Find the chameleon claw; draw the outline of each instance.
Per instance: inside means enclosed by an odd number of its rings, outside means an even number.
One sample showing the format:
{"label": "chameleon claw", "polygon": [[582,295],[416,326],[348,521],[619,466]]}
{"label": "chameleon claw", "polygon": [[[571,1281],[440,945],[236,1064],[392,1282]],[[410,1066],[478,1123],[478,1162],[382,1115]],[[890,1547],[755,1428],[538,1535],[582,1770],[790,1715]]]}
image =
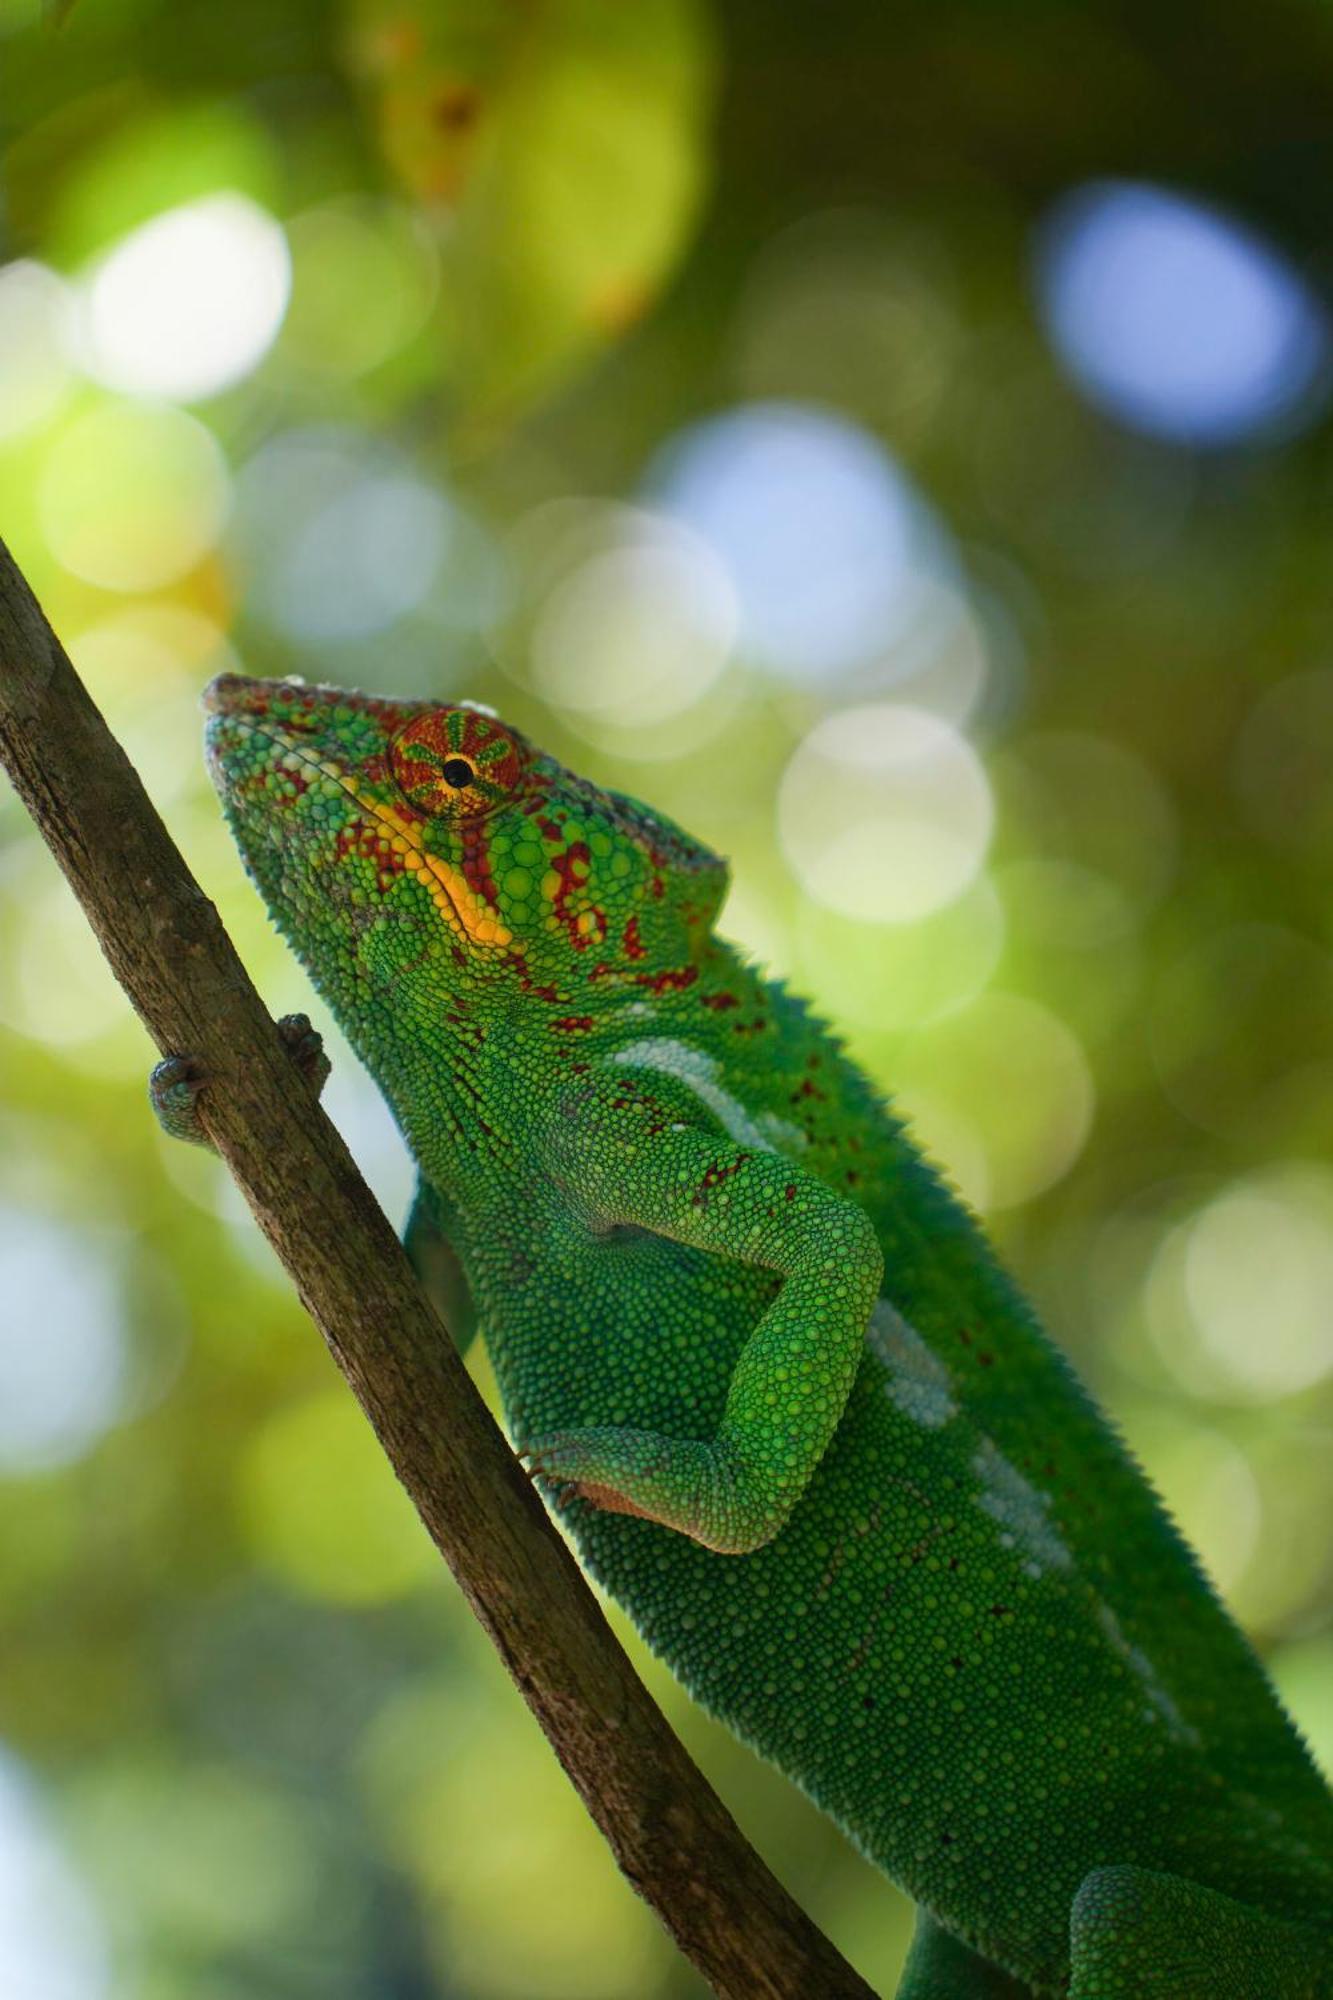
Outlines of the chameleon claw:
{"label": "chameleon claw", "polygon": [[197,1058],[189,1055],[172,1055],[162,1059],[151,1072],[149,1082],[150,1101],[159,1123],[166,1135],[191,1143],[208,1146],[210,1142],[198,1117],[198,1099],[207,1082],[206,1072]]}
{"label": "chameleon claw", "polygon": [[300,1012],[281,1016],[276,1024],[279,1036],[299,1070],[318,1095],[331,1072],[331,1064],[324,1050],[323,1039],[306,1014]]}
{"label": "chameleon claw", "polygon": [[[199,1118],[199,1098],[210,1078],[197,1056],[185,1054],[165,1057],[152,1070],[149,1081],[150,1102],[160,1125],[167,1136],[209,1148],[212,1144]],[[318,1095],[332,1070],[320,1035],[303,1012],[283,1016],[275,1023],[279,1038],[305,1083]]]}
{"label": "chameleon claw", "polygon": [[570,1500],[588,1496],[581,1482],[553,1468],[550,1461],[554,1454],[551,1446],[525,1446],[516,1450],[516,1455],[529,1481],[535,1485],[540,1481],[557,1510],[563,1510]]}

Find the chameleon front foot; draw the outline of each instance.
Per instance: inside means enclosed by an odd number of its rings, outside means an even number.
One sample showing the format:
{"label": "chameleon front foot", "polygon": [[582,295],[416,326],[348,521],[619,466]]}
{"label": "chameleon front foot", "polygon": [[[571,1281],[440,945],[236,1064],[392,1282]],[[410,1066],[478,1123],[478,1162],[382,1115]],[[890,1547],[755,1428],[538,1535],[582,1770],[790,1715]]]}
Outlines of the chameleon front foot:
{"label": "chameleon front foot", "polygon": [[533,1475],[561,1492],[559,1498],[576,1497],[606,1511],[634,1515],[670,1527],[718,1553],[739,1554],[755,1550],[772,1538],[790,1511],[790,1496],[746,1467],[730,1441],[675,1440],[654,1432],[607,1426],[567,1430],[537,1439],[519,1454]]}
{"label": "chameleon front foot", "polygon": [[[167,1136],[208,1147],[212,1144],[199,1117],[199,1098],[209,1079],[199,1060],[187,1054],[166,1057],[155,1066],[149,1078],[149,1098],[159,1123]],[[276,1023],[278,1034],[300,1074],[318,1096],[331,1068],[321,1036],[304,1013],[284,1015]]]}

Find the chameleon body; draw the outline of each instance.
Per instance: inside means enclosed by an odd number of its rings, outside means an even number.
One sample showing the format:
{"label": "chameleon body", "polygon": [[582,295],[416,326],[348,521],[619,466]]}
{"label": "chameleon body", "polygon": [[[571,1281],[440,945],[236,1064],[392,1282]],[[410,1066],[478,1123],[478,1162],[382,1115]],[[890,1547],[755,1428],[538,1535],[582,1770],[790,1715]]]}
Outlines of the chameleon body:
{"label": "chameleon body", "polygon": [[[1333,1803],[1256,1661],[1141,1474],[998,1264],[976,1223],[822,1024],[714,933],[726,866],[661,816],[577,777],[483,710],[230,677],[209,689],[208,758],[235,836],[264,900],[391,1104],[421,1171],[407,1242],[456,1333],[479,1323],[492,1354],[510,1427],[593,1572],[694,1696],[803,1787],[919,1904],[918,1930],[901,1992],[907,1999],[1072,1994],[1079,2000],[1310,2000],[1333,1993]],[[187,1132],[197,1078],[168,1063],[155,1091],[169,1125]]]}

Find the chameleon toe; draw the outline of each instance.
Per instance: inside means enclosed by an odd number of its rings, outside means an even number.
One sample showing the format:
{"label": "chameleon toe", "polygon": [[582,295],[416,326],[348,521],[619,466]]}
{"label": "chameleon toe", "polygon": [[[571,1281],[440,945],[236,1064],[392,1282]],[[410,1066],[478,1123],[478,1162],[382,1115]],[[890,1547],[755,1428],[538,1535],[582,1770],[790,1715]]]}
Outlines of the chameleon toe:
{"label": "chameleon toe", "polygon": [[151,1071],[149,1079],[150,1102],[159,1124],[166,1135],[193,1144],[210,1147],[211,1143],[199,1118],[198,1099],[206,1080],[201,1066],[194,1057],[173,1054],[162,1059]]}

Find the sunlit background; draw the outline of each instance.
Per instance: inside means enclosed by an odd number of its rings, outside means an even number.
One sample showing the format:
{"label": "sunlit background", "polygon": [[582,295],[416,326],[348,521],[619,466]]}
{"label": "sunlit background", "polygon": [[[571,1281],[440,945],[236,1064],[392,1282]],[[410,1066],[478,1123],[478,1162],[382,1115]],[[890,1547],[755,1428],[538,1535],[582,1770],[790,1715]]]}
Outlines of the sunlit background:
{"label": "sunlit background", "polygon": [[[595,777],[650,799],[735,860],[724,929],[818,1002],[974,1203],[1179,1516],[1321,1757],[1333,1761],[1333,628],[1330,600],[1330,24],[1320,5],[1034,8],[705,6],[702,0],[193,5],[77,0],[45,24],[28,0],[0,0],[11,133],[0,256],[0,526],[273,1007],[323,1014],[247,886],[200,765],[198,690],[221,667],[484,700]],[[0,795],[0,1979],[7,2000],[683,2000],[701,1990],[621,1880],[395,1486],[364,1424],[217,1163],[157,1135],[143,1093],[152,1053],[24,814]],[[791,1789],[701,1717],[647,1661],[649,1683],[767,1857],[879,1990],[893,1988],[909,1909]],[[406,1155],[373,1089],[335,1035],[327,1104],[393,1214],[408,1200]]]}

